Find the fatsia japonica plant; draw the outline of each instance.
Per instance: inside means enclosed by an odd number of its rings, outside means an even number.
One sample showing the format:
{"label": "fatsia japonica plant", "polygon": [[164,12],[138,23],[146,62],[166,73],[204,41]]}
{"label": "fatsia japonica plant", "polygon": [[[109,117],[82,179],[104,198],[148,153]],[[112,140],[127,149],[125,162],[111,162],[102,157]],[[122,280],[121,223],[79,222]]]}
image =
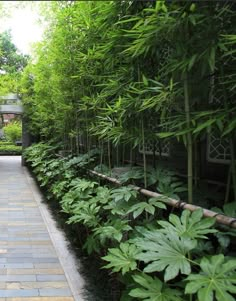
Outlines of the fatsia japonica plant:
{"label": "fatsia japonica plant", "polygon": [[[137,237],[131,239],[124,243],[118,248],[109,249],[108,255],[102,258],[110,263],[104,267],[111,269],[115,272],[120,272],[123,274],[130,273],[134,281],[134,288],[130,290],[129,295],[144,300],[188,300],[188,295],[191,295],[192,300],[201,300],[205,301],[212,300],[234,300],[236,289],[235,282],[236,270],[236,260],[232,258],[226,258],[223,254],[215,255],[205,252],[204,256],[200,258],[197,251],[201,244],[202,240],[207,240],[211,234],[218,231],[213,228],[215,221],[211,218],[203,218],[201,209],[191,213],[185,209],[180,217],[171,213],[168,221],[159,221],[155,230],[149,230],[144,227],[137,229],[139,234]],[[176,283],[176,288],[172,290],[173,282]],[[184,293],[179,287],[185,287]],[[141,266],[139,262],[144,263]]]}
{"label": "fatsia japonica plant", "polygon": [[[221,247],[233,234],[233,230],[215,226],[215,218],[204,218],[202,208],[193,212],[185,210],[179,215],[173,213],[169,214],[168,221],[163,218],[168,213],[165,202],[166,196],[146,199],[140,196],[132,186],[110,187],[88,178],[85,172],[82,178],[80,173],[76,175],[77,166],[91,163],[86,155],[81,156],[58,159],[54,157],[54,150],[45,145],[35,145],[28,149],[27,154],[35,173],[41,175],[45,173],[47,177],[47,183],[44,187],[51,199],[56,199],[67,219],[69,225],[77,225],[85,235],[82,247],[89,254],[95,253],[102,257],[105,269],[118,274],[126,285],[122,300],[131,300],[136,299],[152,301],[157,300],[201,300],[206,301],[235,300],[235,277],[236,262],[226,248]],[[232,209],[232,203],[224,206],[225,213]],[[37,158],[41,154],[42,163]],[[152,170],[152,182],[155,175]],[[167,210],[162,214],[158,213],[163,210]],[[174,173],[169,173],[174,177]]]}

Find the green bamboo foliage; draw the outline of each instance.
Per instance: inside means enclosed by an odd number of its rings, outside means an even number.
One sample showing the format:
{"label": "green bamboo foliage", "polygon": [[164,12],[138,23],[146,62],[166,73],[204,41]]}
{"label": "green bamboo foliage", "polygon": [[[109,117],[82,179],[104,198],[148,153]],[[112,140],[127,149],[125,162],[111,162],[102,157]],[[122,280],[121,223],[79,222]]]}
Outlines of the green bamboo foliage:
{"label": "green bamboo foliage", "polygon": [[[231,1],[212,3],[208,2],[140,1],[75,1],[71,2],[54,2],[44,3],[42,11],[46,19],[50,20],[44,41],[38,45],[35,55],[35,62],[27,67],[22,84],[23,95],[32,131],[41,140],[53,140],[55,144],[63,142],[63,149],[71,153],[85,152],[97,146],[102,146],[101,161],[111,166],[132,149],[132,160],[139,145],[145,150],[145,141],[170,138],[171,143],[177,139],[186,145],[186,160],[188,180],[188,201],[192,203],[193,185],[193,172],[196,176],[196,167],[193,168],[193,144],[198,149],[197,142],[205,138],[210,128],[217,128],[223,137],[231,137],[234,144],[235,139],[233,132],[235,125],[234,115],[235,109],[235,72],[229,77],[232,72],[227,66],[224,77],[230,100],[228,108],[230,114],[218,107],[211,108],[208,103],[210,88],[210,79],[213,72],[218,76],[218,69],[226,57],[230,57],[231,66],[235,64],[233,48],[235,44],[234,26],[235,8]],[[151,117],[156,121],[154,132],[148,123]],[[143,153],[144,174],[149,156]],[[232,167],[235,160],[232,155]],[[234,167],[231,174],[234,179]]]}

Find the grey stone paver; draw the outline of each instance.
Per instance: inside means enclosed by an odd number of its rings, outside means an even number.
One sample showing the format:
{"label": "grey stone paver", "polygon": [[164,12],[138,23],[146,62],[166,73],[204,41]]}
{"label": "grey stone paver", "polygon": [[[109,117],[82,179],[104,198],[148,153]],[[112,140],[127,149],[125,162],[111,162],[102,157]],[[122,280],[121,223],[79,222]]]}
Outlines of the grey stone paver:
{"label": "grey stone paver", "polygon": [[[25,168],[21,167],[21,158],[2,156],[0,159],[0,301],[10,301],[14,300],[21,301],[27,300],[44,301],[55,301],[59,300],[72,301],[83,301],[81,290],[83,286],[83,280],[76,273],[74,258],[70,258],[70,252],[64,248],[65,243],[64,236],[55,227],[50,215],[45,206],[40,203],[40,195],[35,184]],[[68,261],[68,267],[64,267],[65,259]],[[58,239],[63,241],[55,243]],[[66,259],[65,257],[60,254],[66,255]],[[80,282],[78,285],[78,278]],[[77,281],[77,288],[75,284]]]}
{"label": "grey stone paver", "polygon": [[71,291],[68,289],[39,289],[39,292],[40,296],[55,296],[53,297],[58,296],[71,296]]}

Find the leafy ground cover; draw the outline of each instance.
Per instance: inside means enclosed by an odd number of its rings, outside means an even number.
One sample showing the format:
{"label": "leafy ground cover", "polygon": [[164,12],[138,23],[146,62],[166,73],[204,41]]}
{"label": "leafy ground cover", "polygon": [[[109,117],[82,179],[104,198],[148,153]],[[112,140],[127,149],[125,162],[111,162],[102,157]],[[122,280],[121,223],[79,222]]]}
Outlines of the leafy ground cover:
{"label": "leafy ground cover", "polygon": [[[68,226],[76,228],[77,234],[75,238],[86,253],[96,259],[102,269],[108,270],[121,284],[122,291],[112,300],[178,301],[183,300],[203,301],[216,300],[234,301],[236,296],[236,264],[233,239],[236,234],[235,230],[215,224],[215,220],[211,218],[203,218],[201,209],[192,213],[188,210],[171,212],[170,208],[166,207],[165,200],[168,196],[148,199],[140,195],[129,186],[113,187],[103,181],[89,177],[87,170],[95,168],[99,161],[99,152],[95,150],[76,156],[58,158],[58,147],[41,143],[30,147],[25,152],[25,156],[40,185],[44,189],[48,203],[56,202],[67,221]],[[178,183],[176,177],[172,174],[173,180],[168,183],[175,189],[172,193],[176,194],[184,192],[183,183]],[[227,211],[232,205],[235,209],[235,204],[227,204],[221,210]],[[120,177],[124,182],[128,181],[128,175]],[[134,181],[136,177],[131,173],[129,181]],[[149,180],[153,186],[153,180],[150,175]],[[157,177],[157,189],[160,184]]]}

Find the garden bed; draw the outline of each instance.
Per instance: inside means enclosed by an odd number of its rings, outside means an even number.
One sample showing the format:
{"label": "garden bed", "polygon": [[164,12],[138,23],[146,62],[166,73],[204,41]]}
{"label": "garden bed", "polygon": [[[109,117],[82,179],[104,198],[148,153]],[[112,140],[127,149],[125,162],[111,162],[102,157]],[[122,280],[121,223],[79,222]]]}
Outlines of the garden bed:
{"label": "garden bed", "polygon": [[[74,157],[57,158],[55,147],[44,144],[40,144],[29,148],[25,153],[26,159],[30,166],[46,196],[45,200],[49,203],[61,226],[68,234],[72,244],[78,255],[85,263],[86,276],[93,285],[88,285],[88,300],[104,301],[133,300],[157,300],[153,297],[159,294],[165,296],[165,300],[189,300],[190,294],[193,301],[198,300],[209,300],[200,298],[206,289],[212,294],[216,294],[218,301],[218,278],[221,274],[224,266],[223,278],[228,279],[230,275],[235,273],[234,246],[233,242],[236,235],[235,230],[223,225],[215,224],[215,218],[203,218],[203,210],[199,209],[194,212],[177,208],[172,209],[167,207],[167,196],[163,195],[158,198],[146,198],[130,187],[125,185],[129,182],[136,183],[142,181],[141,169],[134,169],[121,174],[119,179],[124,185],[120,187],[114,187],[105,180],[89,176],[88,169],[94,169],[98,171],[98,167],[94,168],[99,160],[96,151]],[[148,182],[150,187],[154,185],[160,189],[164,189],[163,178],[163,172],[155,170],[159,177],[153,178],[153,170]],[[181,193],[186,191],[176,187],[184,187],[182,183],[176,181],[176,177],[171,173],[174,178],[166,179],[166,183],[173,189],[168,193]],[[228,203],[222,208],[214,208],[225,214],[236,215],[235,204]],[[229,295],[235,297],[234,293],[229,286],[222,286],[222,296]],[[192,287],[195,282],[199,283],[197,290]],[[217,285],[212,286],[212,277]],[[205,279],[203,285],[201,276]]]}

